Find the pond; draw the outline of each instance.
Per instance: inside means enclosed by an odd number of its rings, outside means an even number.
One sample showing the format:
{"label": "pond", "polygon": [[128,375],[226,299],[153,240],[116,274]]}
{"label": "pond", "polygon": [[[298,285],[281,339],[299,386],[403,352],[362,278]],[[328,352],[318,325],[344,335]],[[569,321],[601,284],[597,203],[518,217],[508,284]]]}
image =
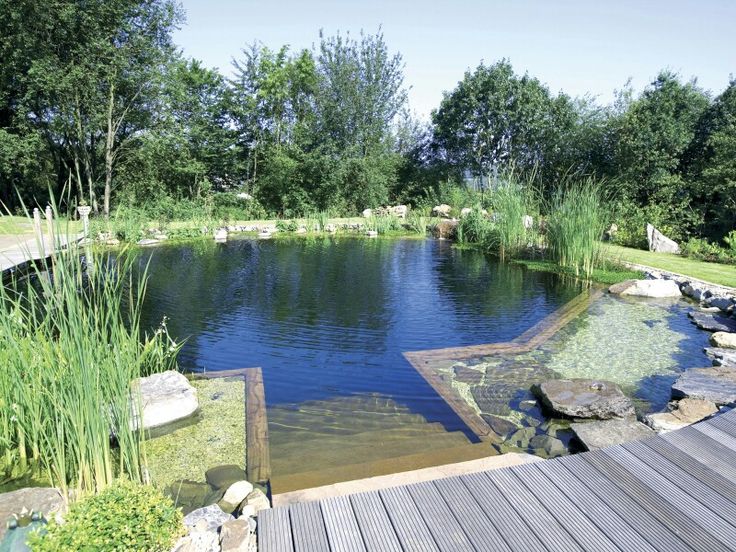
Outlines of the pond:
{"label": "pond", "polygon": [[[238,239],[218,244],[203,241],[144,250],[140,266],[149,261],[149,286],[144,323],[153,327],[166,315],[171,335],[187,341],[180,356],[181,368],[197,372],[261,366],[263,373],[268,411],[273,477],[279,491],[423,465],[478,457],[477,440],[458,416],[403,356],[404,352],[511,341],[581,293],[580,284],[548,274],[494,261],[476,251],[454,248],[450,242],[418,239],[392,240],[339,237],[266,240]],[[673,374],[683,368],[707,364],[700,350],[705,338],[685,320],[686,303],[648,304],[607,298],[568,326],[543,349],[528,353],[527,358],[477,360],[496,365],[483,382],[490,385],[525,364],[524,380],[535,377],[535,365],[541,377],[581,377],[593,373],[620,380],[628,392],[640,398],[647,410],[665,405]]]}

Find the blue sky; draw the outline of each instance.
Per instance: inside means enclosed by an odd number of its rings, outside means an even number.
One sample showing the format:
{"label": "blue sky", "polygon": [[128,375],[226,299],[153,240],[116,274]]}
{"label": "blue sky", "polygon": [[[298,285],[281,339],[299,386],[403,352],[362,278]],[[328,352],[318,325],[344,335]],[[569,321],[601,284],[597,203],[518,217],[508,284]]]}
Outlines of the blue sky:
{"label": "blue sky", "polygon": [[357,35],[358,31],[374,32],[381,26],[390,49],[403,55],[411,108],[422,117],[439,104],[443,91],[452,90],[466,69],[475,67],[482,59],[489,63],[508,57],[518,72],[527,71],[544,82],[555,92],[561,90],[573,95],[590,93],[606,104],[630,77],[636,91],[648,84],[662,67],[674,70],[687,78],[697,75],[700,86],[717,93],[727,86],[730,74],[736,75],[736,0],[627,0],[611,1],[589,0],[476,0],[452,1],[386,0],[371,1],[333,0],[306,1],[214,0],[182,0],[188,21],[174,36],[185,54],[230,74],[232,56],[239,56],[241,49],[256,40],[274,49],[289,43],[293,49],[309,47],[317,41],[320,28],[328,34],[348,31]]}

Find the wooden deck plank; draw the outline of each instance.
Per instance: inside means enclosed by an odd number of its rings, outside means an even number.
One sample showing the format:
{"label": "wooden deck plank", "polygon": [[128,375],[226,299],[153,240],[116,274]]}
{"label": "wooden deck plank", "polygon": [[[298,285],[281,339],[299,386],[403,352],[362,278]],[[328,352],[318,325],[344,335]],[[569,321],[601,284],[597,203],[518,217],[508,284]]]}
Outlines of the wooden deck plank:
{"label": "wooden deck plank", "polygon": [[493,483],[482,473],[463,475],[459,478],[468,491],[490,519],[494,521],[495,527],[512,550],[519,550],[539,552],[546,552],[547,548],[543,545],[541,541]]}
{"label": "wooden deck plank", "polygon": [[715,471],[732,481],[736,483],[736,459],[732,451],[711,438],[690,427],[661,435],[662,439],[680,449]]}
{"label": "wooden deck plank", "polygon": [[275,508],[277,509],[263,510],[258,514],[258,548],[259,552],[294,552],[288,508]]}
{"label": "wooden deck plank", "polygon": [[713,425],[707,424],[697,424],[696,426],[692,426],[695,430],[700,432],[715,440],[722,445],[728,448],[736,455],[736,437],[735,437]]}
{"label": "wooden deck plank", "polygon": [[663,496],[653,490],[642,481],[638,479],[610,457],[598,450],[597,452],[578,455],[581,460],[591,465],[601,472],[617,486],[644,507],[650,514],[679,535],[688,545],[696,549],[706,546],[708,550],[714,552],[719,551],[724,552],[729,549],[715,536],[701,525],[678,508],[676,504],[671,503]]}
{"label": "wooden deck plank", "polygon": [[696,522],[728,547],[732,542],[736,542],[736,528],[722,512],[718,507],[711,503],[709,499],[718,500],[722,497],[696,480],[693,482],[685,478],[680,479],[677,484],[672,483],[668,478],[646,463],[633,455],[621,446],[608,448],[603,452],[612,458],[629,472],[662,497],[673,507],[678,509]]}
{"label": "wooden deck plank", "polygon": [[440,550],[447,552],[459,552],[464,551],[473,552],[475,549],[462,527],[455,518],[436,487],[430,481],[411,485],[406,487],[422,517]]}
{"label": "wooden deck plank", "polygon": [[629,523],[624,519],[610,506],[587,488],[583,482],[576,477],[558,462],[545,462],[532,466],[553,483],[591,519],[623,552],[668,552],[673,549],[666,543],[662,543],[658,536],[656,531],[652,531],[649,525]]}
{"label": "wooden deck plank", "polygon": [[439,549],[427,525],[421,515],[406,487],[395,487],[379,491],[379,492],[403,549],[419,552],[433,552]]}
{"label": "wooden deck plank", "polygon": [[707,421],[707,425],[709,425],[727,433],[732,436],[736,438],[736,423],[734,420],[726,418],[725,416],[719,416]]}
{"label": "wooden deck plank", "polygon": [[577,542],[583,549],[592,552],[616,552],[620,550],[613,541],[602,532],[566,495],[532,464],[507,470],[516,476],[519,482],[527,488]]}
{"label": "wooden deck plank", "polygon": [[580,545],[542,504],[513,474],[510,470],[499,470],[495,472],[486,472],[484,473],[499,490],[527,524],[548,549],[553,550],[580,551],[584,550]]}
{"label": "wooden deck plank", "polygon": [[384,505],[377,491],[356,494],[349,497],[352,506],[366,547],[369,551],[394,552],[401,552],[402,548]]}
{"label": "wooden deck plank", "polygon": [[306,502],[290,505],[289,510],[290,520],[295,552],[329,552],[330,549],[320,506],[318,502]]}
{"label": "wooden deck plank", "polygon": [[349,499],[346,495],[324,499],[320,503],[331,552],[365,552],[366,548],[361,533],[356,517]]}
{"label": "wooden deck plank", "polygon": [[703,497],[711,504],[718,507],[721,512],[729,514],[732,519],[736,519],[736,485],[702,465],[693,460],[685,465],[679,465],[640,442],[633,442],[622,445],[626,450],[661,474],[673,483],[680,486],[696,499]]}
{"label": "wooden deck plank", "polygon": [[676,525],[674,528],[651,515],[647,509],[617,486],[607,477],[593,466],[583,460],[580,454],[559,459],[556,463],[567,470],[570,475],[578,478],[594,494],[614,510],[617,514],[642,535],[646,535],[648,542],[661,550],[683,552],[693,550],[679,535]]}
{"label": "wooden deck plank", "polygon": [[260,368],[245,369],[246,403],[246,463],[247,477],[250,482],[257,483],[264,485],[268,483],[271,477],[270,452],[265,396],[262,373]]}
{"label": "wooden deck plank", "polygon": [[470,493],[454,478],[438,479],[432,483],[437,489],[457,521],[463,529],[474,547],[478,550],[493,552],[512,552],[510,548],[501,535],[493,521],[487,517],[483,510]]}

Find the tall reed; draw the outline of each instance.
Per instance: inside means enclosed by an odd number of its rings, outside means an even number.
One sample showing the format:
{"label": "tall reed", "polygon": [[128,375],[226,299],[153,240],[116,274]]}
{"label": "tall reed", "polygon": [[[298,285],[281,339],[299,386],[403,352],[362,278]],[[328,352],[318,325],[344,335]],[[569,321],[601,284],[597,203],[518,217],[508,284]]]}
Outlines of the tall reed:
{"label": "tall reed", "polygon": [[[72,245],[54,255],[50,261],[34,265],[29,278],[0,285],[0,461],[0,480],[15,468],[32,463],[38,466],[47,479],[67,496],[99,491],[121,475],[136,481],[142,480],[142,436],[134,427],[139,407],[131,392],[130,382],[135,378],[175,367],[179,347],[171,341],[164,325],[150,336],[143,335],[140,323],[146,284],[145,272],[135,278],[134,256],[125,251],[113,257]],[[57,226],[57,237],[65,231]]]}
{"label": "tall reed", "polygon": [[607,213],[600,185],[592,179],[566,181],[555,193],[550,202],[548,210],[546,239],[550,258],[563,267],[571,269],[577,276],[589,279],[601,260],[601,241],[607,218]]}
{"label": "tall reed", "polygon": [[495,248],[501,260],[518,255],[527,248],[530,236],[530,230],[524,225],[524,217],[535,211],[533,190],[530,185],[526,186],[516,179],[512,173],[499,180],[491,195],[492,219],[494,226],[493,236],[495,241],[490,246]]}

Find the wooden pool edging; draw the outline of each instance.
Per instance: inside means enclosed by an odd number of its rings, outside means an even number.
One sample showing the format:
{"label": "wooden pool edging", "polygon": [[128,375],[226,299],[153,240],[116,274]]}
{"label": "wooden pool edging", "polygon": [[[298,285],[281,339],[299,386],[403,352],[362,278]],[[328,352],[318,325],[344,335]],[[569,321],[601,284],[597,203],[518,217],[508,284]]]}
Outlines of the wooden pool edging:
{"label": "wooden pool edging", "polygon": [[414,368],[430,385],[478,438],[485,441],[490,440],[495,434],[489,425],[448,382],[435,370],[430,365],[431,361],[458,360],[503,354],[519,354],[528,352],[542,345],[583,312],[595,301],[604,295],[601,289],[589,289],[580,294],[511,341],[469,346],[406,352],[402,354]]}

